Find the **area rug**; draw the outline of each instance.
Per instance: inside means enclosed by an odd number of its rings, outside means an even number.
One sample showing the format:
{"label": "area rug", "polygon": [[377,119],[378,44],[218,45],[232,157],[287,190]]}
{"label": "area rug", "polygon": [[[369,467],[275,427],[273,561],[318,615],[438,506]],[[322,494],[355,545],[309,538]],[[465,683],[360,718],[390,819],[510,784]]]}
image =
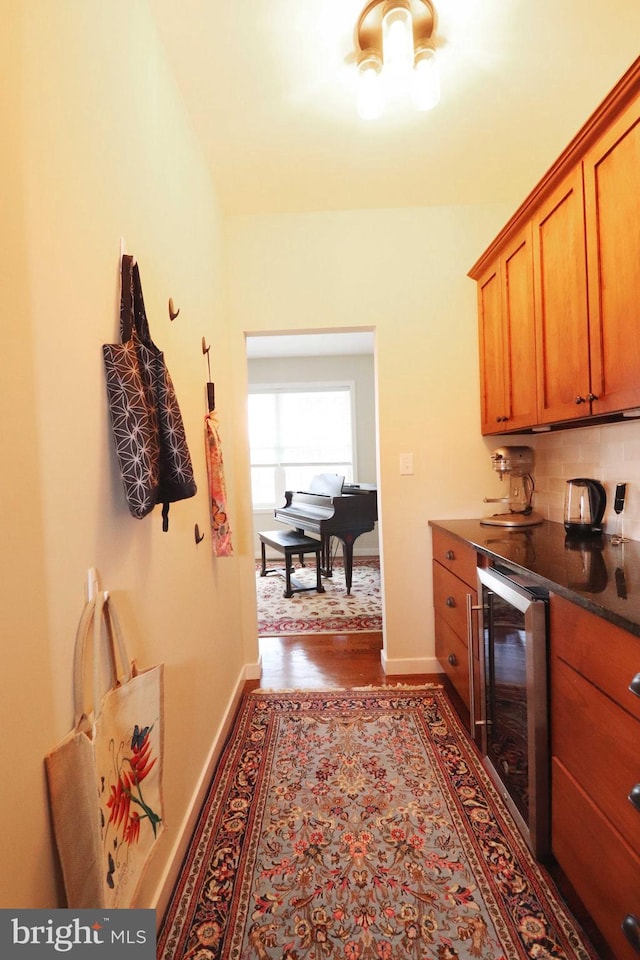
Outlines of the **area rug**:
{"label": "area rug", "polygon": [[158,938],[158,960],[432,960],[593,960],[597,957],[562,904],[550,878],[534,861],[440,687],[391,687],[354,691],[257,692],[246,696],[211,787]]}
{"label": "area rug", "polygon": [[[351,593],[347,595],[343,563],[339,561],[335,563],[332,578],[323,578],[324,593],[319,594],[314,590],[295,594],[290,598],[284,598],[284,574],[271,573],[264,577],[259,576],[260,563],[257,567],[256,584],[257,594],[258,628],[260,636],[278,636],[307,633],[356,633],[382,630],[380,578],[379,560],[375,558],[354,558]],[[303,586],[316,586],[315,564],[308,562],[304,568],[297,566],[292,578]],[[278,561],[271,561],[266,568],[278,569]]]}

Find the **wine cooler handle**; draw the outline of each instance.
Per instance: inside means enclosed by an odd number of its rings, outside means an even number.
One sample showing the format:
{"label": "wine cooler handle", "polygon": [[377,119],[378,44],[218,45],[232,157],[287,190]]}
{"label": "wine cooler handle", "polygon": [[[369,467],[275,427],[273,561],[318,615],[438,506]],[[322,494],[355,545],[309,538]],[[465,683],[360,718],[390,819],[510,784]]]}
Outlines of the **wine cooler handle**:
{"label": "wine cooler handle", "polygon": [[467,626],[468,664],[469,676],[470,717],[470,730],[472,737],[475,737],[475,724],[476,720],[475,713],[475,696],[473,642],[473,620],[472,616],[473,612],[481,610],[482,606],[473,604],[473,595],[469,592],[466,596]]}
{"label": "wine cooler handle", "polygon": [[626,938],[635,950],[640,954],[640,920],[635,914],[627,914],[621,924],[622,930]]}

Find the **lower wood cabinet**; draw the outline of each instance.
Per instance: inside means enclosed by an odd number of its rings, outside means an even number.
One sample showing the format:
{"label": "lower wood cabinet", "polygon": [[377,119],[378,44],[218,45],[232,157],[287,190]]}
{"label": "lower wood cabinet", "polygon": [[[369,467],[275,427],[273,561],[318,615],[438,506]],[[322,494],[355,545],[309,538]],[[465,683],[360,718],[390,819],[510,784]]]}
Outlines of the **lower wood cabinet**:
{"label": "lower wood cabinet", "polygon": [[[550,625],[552,852],[618,960],[636,960],[640,955],[640,639],[559,596],[550,595]],[[624,924],[638,937],[635,948],[623,932]]]}
{"label": "lower wood cabinet", "polygon": [[472,546],[461,541],[441,530],[434,528],[432,533],[433,539],[433,578],[435,625],[435,653],[441,665],[460,697],[468,713],[463,719],[470,724],[471,733],[475,735],[475,722],[477,718],[472,690],[478,688],[479,662],[477,630],[473,626],[475,620],[472,610],[477,604],[477,555]]}

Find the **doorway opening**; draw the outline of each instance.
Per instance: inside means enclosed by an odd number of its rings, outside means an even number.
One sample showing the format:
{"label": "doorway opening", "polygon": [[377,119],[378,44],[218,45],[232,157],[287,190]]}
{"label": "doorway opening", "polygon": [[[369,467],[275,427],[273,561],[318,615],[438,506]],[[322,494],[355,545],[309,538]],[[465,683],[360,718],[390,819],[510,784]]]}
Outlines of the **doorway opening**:
{"label": "doorway opening", "polygon": [[[254,541],[257,577],[259,636],[323,634],[382,633],[379,528],[377,500],[378,443],[374,335],[373,330],[338,330],[320,333],[290,333],[246,334],[246,348],[249,401]],[[282,581],[276,574],[260,578],[260,531],[296,529],[329,543],[330,556],[323,559],[324,594],[309,588],[284,599]],[[323,489],[323,478],[336,479],[342,484],[338,499],[312,490]],[[294,571],[294,580],[302,587],[315,573],[309,564]],[[284,557],[267,557],[267,570],[283,568]],[[349,568],[351,591],[345,590],[345,567]],[[370,523],[361,519],[365,515],[373,518]],[[287,512],[287,504],[293,504],[293,512]]]}

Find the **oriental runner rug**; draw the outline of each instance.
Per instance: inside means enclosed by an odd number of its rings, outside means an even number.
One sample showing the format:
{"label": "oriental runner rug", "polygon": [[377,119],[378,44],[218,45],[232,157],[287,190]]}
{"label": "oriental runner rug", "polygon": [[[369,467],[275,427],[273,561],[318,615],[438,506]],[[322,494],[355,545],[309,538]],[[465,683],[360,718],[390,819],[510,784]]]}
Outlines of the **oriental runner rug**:
{"label": "oriental runner rug", "polygon": [[425,687],[385,687],[356,691],[256,692],[245,697],[210,790],[158,938],[158,960],[432,960],[593,960],[597,957],[563,905],[549,876],[533,859],[439,686]]}
{"label": "oriental runner rug", "polygon": [[[378,558],[354,558],[351,594],[346,593],[344,567],[341,559],[334,563],[332,578],[323,578],[324,593],[319,594],[314,590],[295,594],[289,598],[284,598],[284,569],[283,559],[267,561],[267,568],[282,568],[283,574],[271,573],[264,577],[259,576],[259,562],[256,576],[258,631],[260,636],[279,636],[308,633],[350,633],[382,631],[380,571]],[[306,586],[314,586],[316,582],[315,562],[308,557],[304,568],[296,567],[293,579]]]}

